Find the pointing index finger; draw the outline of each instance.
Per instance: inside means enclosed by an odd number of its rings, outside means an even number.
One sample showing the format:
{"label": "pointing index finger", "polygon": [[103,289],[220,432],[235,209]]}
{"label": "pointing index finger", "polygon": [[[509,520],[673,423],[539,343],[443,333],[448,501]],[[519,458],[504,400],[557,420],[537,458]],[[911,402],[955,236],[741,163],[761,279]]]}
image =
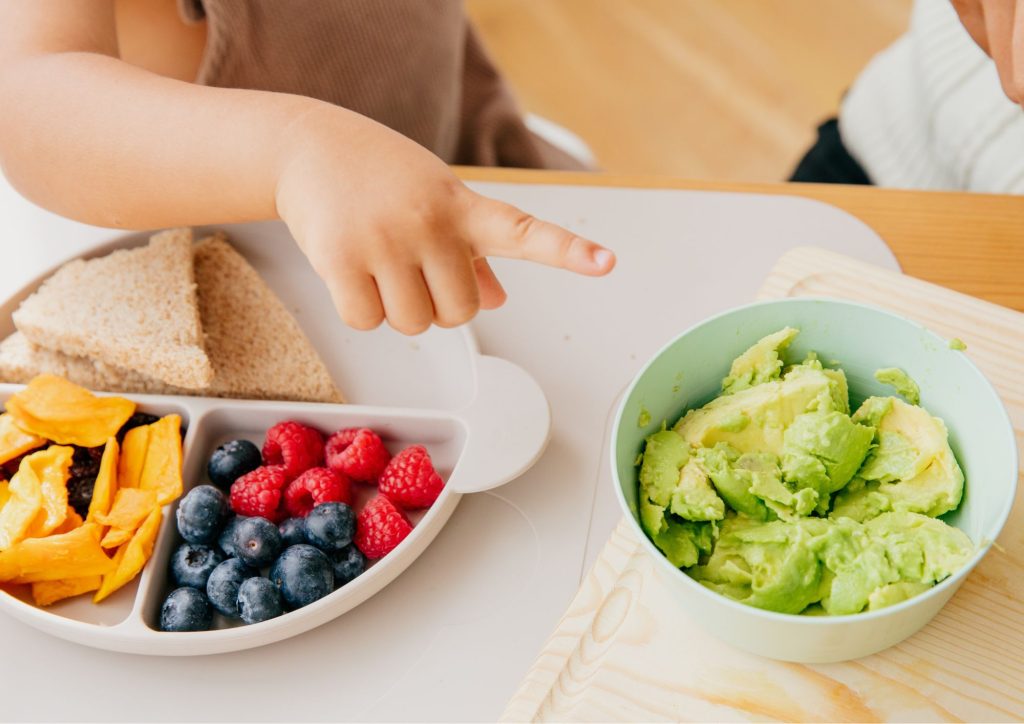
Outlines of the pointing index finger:
{"label": "pointing index finger", "polygon": [[513,206],[483,197],[477,197],[469,209],[466,222],[466,230],[476,255],[523,259],[591,276],[603,276],[615,266],[615,256],[610,250],[554,224],[540,220]]}

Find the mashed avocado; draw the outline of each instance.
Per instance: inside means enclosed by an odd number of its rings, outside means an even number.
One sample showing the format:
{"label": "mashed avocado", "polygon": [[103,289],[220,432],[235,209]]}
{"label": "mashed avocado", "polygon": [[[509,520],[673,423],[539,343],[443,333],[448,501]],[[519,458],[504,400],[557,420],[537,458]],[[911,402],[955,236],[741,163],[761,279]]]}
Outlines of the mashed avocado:
{"label": "mashed avocado", "polygon": [[813,353],[798,364],[787,364],[783,354],[799,331],[788,327],[762,339],[735,360],[722,384],[722,395],[683,416],[675,426],[649,436],[641,458],[639,504],[642,527],[668,559],[711,590],[756,607],[790,614],[839,615],[883,608],[917,595],[961,568],[974,552],[972,542],[959,530],[936,518],[960,505],[965,480],[950,447],[945,424],[919,406],[919,388],[902,370],[879,370],[875,378],[893,386],[907,401],[894,397],[871,397],[851,416],[847,380],[842,370],[825,369]]}

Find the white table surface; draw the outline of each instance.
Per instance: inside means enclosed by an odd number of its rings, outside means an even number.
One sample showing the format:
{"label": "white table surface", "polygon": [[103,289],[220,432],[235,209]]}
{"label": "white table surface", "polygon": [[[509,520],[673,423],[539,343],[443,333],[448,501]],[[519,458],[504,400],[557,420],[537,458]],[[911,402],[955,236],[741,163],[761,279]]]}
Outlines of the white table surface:
{"label": "white table surface", "polygon": [[[476,183],[474,187],[611,246],[620,255],[617,270],[606,280],[580,278],[519,262],[497,261],[495,266],[511,297],[505,307],[473,322],[484,352],[509,358],[534,374],[552,404],[553,436],[548,451],[529,473],[496,491],[466,497],[428,551],[393,584],[360,607],[313,632],[250,652],[188,659],[130,656],[94,650],[57,640],[0,615],[0,718],[7,720],[495,720],[574,595],[583,576],[618,520],[605,449],[617,398],[646,359],[672,337],[708,315],[751,300],[774,261],[793,245],[819,245],[895,269],[894,257],[876,235],[862,223],[833,207],[800,198],[678,191]],[[65,221],[23,202],[0,178],[0,212],[5,224],[0,299],[59,259],[74,254],[115,233]]]}

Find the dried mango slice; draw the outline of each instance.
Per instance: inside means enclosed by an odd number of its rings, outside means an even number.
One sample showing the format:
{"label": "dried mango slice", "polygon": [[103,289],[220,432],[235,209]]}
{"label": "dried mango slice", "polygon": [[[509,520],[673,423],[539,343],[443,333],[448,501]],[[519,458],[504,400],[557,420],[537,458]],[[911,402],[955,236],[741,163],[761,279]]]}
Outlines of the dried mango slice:
{"label": "dried mango slice", "polygon": [[9,413],[0,414],[0,464],[8,462],[29,451],[42,446],[47,442],[45,438],[26,432],[17,426],[15,419]]}
{"label": "dried mango slice", "polygon": [[117,565],[115,570],[104,575],[102,583],[93,600],[98,603],[134,579],[142,569],[152,553],[161,522],[162,508],[156,507],[149,515],[129,542],[120,548],[116,557]]}
{"label": "dried mango slice", "polygon": [[43,498],[39,479],[30,471],[24,474],[20,468],[18,473],[13,476],[9,484],[9,499],[0,512],[0,552],[10,548],[25,538],[33,522],[43,509]]}
{"label": "dried mango slice", "polygon": [[117,478],[119,447],[115,437],[109,437],[106,443],[97,475],[87,516],[87,520],[95,520],[97,516],[106,514],[111,510],[117,488]]}
{"label": "dried mango slice", "polygon": [[106,515],[97,515],[96,522],[107,526],[136,529],[139,525],[157,505],[156,491],[130,488],[128,489],[118,489],[111,509]]}
{"label": "dried mango slice", "polygon": [[10,398],[6,404],[7,411],[22,430],[48,439],[60,444],[71,444],[86,447],[97,447],[104,444],[108,438],[114,436],[134,412],[136,403],[120,397],[97,397],[87,390],[55,375],[44,374],[36,377],[21,391]]}
{"label": "dried mango slice", "polygon": [[43,451],[33,453],[23,458],[18,475],[32,474],[38,480],[42,494],[44,515],[40,514],[33,523],[28,532],[28,537],[43,537],[48,535],[62,524],[67,515],[68,503],[67,482],[73,455],[73,447],[53,445]]}
{"label": "dried mango slice", "polygon": [[50,581],[40,581],[32,584],[32,596],[37,606],[45,607],[61,600],[97,590],[100,586],[102,581],[102,576],[98,575],[72,578]]}
{"label": "dried mango slice", "polygon": [[66,516],[63,523],[54,530],[52,534],[60,534],[69,532],[81,526],[84,522],[83,518],[69,505],[67,508]]}
{"label": "dried mango slice", "polygon": [[158,505],[156,491],[130,488],[118,490],[112,507],[109,513],[105,515],[97,515],[94,520],[101,525],[111,526],[101,541],[103,548],[111,548],[116,547],[129,540],[142,523]]}
{"label": "dried mango slice", "polygon": [[113,548],[118,548],[123,545],[133,537],[135,530],[124,528],[110,528],[101,540],[101,546],[108,551]]}
{"label": "dried mango slice", "polygon": [[148,448],[140,480],[139,488],[157,491],[158,504],[162,505],[172,502],[182,494],[182,444],[180,430],[181,419],[178,415],[172,414],[164,417],[149,426],[151,428]]}
{"label": "dried mango slice", "polygon": [[0,512],[10,497],[9,482],[6,480],[0,480]]}
{"label": "dried mango slice", "polygon": [[121,448],[117,475],[119,488],[138,488],[148,448],[150,433],[150,425],[144,425],[133,428],[126,433]]}
{"label": "dried mango slice", "polygon": [[0,582],[29,583],[105,574],[113,570],[113,564],[100,546],[100,527],[94,524],[87,523],[70,532],[41,538],[27,538],[0,553]]}

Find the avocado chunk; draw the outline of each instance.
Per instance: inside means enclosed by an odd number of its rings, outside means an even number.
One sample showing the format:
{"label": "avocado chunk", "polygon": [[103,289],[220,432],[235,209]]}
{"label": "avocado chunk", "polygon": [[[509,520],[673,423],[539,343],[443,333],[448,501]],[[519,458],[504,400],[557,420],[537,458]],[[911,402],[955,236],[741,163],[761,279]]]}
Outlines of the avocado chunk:
{"label": "avocado chunk", "polygon": [[797,614],[820,599],[825,568],[817,553],[821,538],[829,531],[829,521],[816,518],[805,518],[791,522],[779,521],[761,522],[739,516],[726,519],[713,551],[706,562],[687,571],[692,578],[710,589],[751,606],[783,613]]}
{"label": "avocado chunk", "polygon": [[674,514],[689,521],[710,521],[723,519],[725,515],[725,504],[712,486],[706,473],[695,458],[691,458],[682,469],[677,486],[673,493],[669,509]]}
{"label": "avocado chunk", "polygon": [[690,458],[689,445],[673,430],[663,430],[648,437],[642,460],[640,475],[639,503],[641,524],[648,536],[676,567],[694,566],[702,553],[709,553],[713,545],[716,528],[707,522],[724,518],[725,508],[724,503],[715,492],[703,470]]}
{"label": "avocado chunk", "polygon": [[713,550],[706,562],[689,570],[691,577],[711,589],[749,605],[783,613],[799,613],[817,603],[829,615],[855,614],[871,606],[890,605],[936,584],[966,564],[974,549],[965,533],[936,519],[913,513],[887,513],[863,524],[850,519],[832,520],[812,517],[791,521],[759,522],[740,516],[726,518]]}
{"label": "avocado chunk", "polygon": [[719,493],[729,504],[731,508],[757,520],[771,520],[776,517],[788,520],[807,515],[814,510],[819,497],[814,489],[798,490],[783,480],[778,458],[769,453],[740,453],[726,443],[721,443],[710,449],[700,449],[698,457]]}
{"label": "avocado chunk", "polygon": [[908,438],[899,432],[888,430],[881,430],[877,434],[875,447],[858,472],[858,477],[867,480],[890,483],[913,476],[918,454]]}
{"label": "avocado chunk", "polygon": [[729,395],[766,382],[779,379],[783,366],[781,354],[798,334],[798,330],[788,327],[775,333],[765,336],[733,361],[729,374],[722,380],[722,395]]}
{"label": "avocado chunk", "polygon": [[790,520],[809,515],[815,508],[819,499],[818,493],[811,488],[800,489],[784,479],[777,458],[769,453],[745,453],[735,463],[736,469],[749,471],[751,477],[750,492],[765,503],[766,507],[782,520]]}
{"label": "avocado chunk", "polygon": [[[822,549],[822,561],[832,573],[831,586],[820,602],[828,614],[837,615],[857,613],[870,606],[874,596],[876,608],[901,593],[919,592],[950,576],[967,562],[973,552],[973,545],[963,531],[920,513],[884,513],[861,525],[847,518],[835,521],[832,541]],[[897,588],[891,587],[900,584],[910,584]]]}
{"label": "avocado chunk", "polygon": [[782,470],[785,479],[794,484],[798,490],[809,489],[817,492],[817,513],[827,512],[831,494],[845,486],[861,466],[873,442],[876,429],[852,421],[850,417],[838,411],[815,411],[799,415],[785,431],[783,439]]}
{"label": "avocado chunk", "polygon": [[671,430],[663,430],[648,436],[644,450],[639,478],[642,494],[655,504],[663,508],[668,507],[671,501],[672,495],[679,481],[682,468],[690,458],[690,448],[678,434]]}
{"label": "avocado chunk", "polygon": [[943,422],[920,407],[891,397],[887,398],[869,398],[853,416],[854,421],[877,421],[875,446],[857,475],[864,483],[851,484],[836,494],[831,515],[862,521],[886,511],[913,512],[935,517],[956,509],[963,495],[964,477],[948,443],[948,433]]}
{"label": "avocado chunk", "polygon": [[829,411],[842,409],[840,397],[845,395],[845,384],[830,370],[822,370],[818,362],[816,367],[803,364],[792,368],[782,379],[768,382],[717,398],[700,408],[688,411],[674,428],[691,446],[712,447],[719,443],[727,443],[740,452],[768,452],[781,456],[785,429],[800,415],[813,410]]}
{"label": "avocado chunk", "polygon": [[916,382],[904,371],[898,368],[886,368],[877,370],[874,375],[875,379],[879,382],[891,386],[897,394],[903,397],[912,405],[920,405],[920,389]]}
{"label": "avocado chunk", "polygon": [[696,522],[681,519],[667,512],[662,508],[642,499],[640,503],[641,522],[645,531],[652,541],[662,552],[673,566],[680,568],[688,568],[697,564],[701,555],[710,553],[713,548],[718,524],[714,522]]}
{"label": "avocado chunk", "polygon": [[752,492],[753,473],[749,468],[749,461],[745,461],[743,465],[738,464],[743,457],[739,451],[726,443],[720,443],[711,448],[703,448],[698,451],[699,460],[718,493],[731,508],[756,520],[768,520],[773,517],[764,502]]}
{"label": "avocado chunk", "polygon": [[867,610],[876,610],[898,604],[915,596],[931,588],[932,584],[913,582],[900,582],[887,585],[877,589],[869,595]]}

